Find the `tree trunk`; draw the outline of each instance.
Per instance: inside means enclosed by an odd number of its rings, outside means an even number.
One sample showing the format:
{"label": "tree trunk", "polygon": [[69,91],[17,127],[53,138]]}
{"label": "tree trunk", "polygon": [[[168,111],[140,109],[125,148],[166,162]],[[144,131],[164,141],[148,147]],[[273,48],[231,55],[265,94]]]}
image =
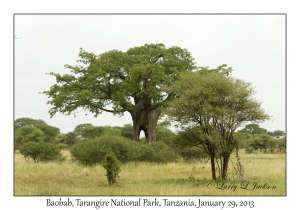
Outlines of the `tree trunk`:
{"label": "tree trunk", "polygon": [[145,134],[145,143],[149,143],[149,144],[156,141],[156,128],[159,116],[160,116],[161,112],[158,108],[154,109],[150,106],[144,107],[146,106],[142,103],[144,102],[140,102],[135,105],[130,112],[132,118],[134,133],[134,140],[140,142],[140,133],[142,130]]}
{"label": "tree trunk", "polygon": [[221,177],[223,180],[227,179],[228,166],[230,155],[230,154],[228,155],[224,155],[223,158],[223,165],[221,165],[222,170],[221,171]]}
{"label": "tree trunk", "polygon": [[151,144],[152,142],[156,142],[156,128],[159,117],[161,113],[161,112],[158,108],[150,112],[148,117],[149,123],[148,129],[147,131],[147,135],[145,134],[146,139],[146,143]]}
{"label": "tree trunk", "polygon": [[212,150],[210,153],[211,160],[211,164],[212,178],[214,180],[216,180],[216,175],[215,160],[215,153],[213,149]]}

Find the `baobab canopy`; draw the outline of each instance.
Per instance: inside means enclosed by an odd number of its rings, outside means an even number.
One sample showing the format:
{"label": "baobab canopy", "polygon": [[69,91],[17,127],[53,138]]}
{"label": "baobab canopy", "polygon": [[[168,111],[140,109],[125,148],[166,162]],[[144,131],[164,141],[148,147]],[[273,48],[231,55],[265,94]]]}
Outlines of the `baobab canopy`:
{"label": "baobab canopy", "polygon": [[117,50],[113,50],[97,55],[80,49],[79,58],[77,62],[81,64],[77,66],[65,65],[66,68],[70,69],[70,74],[66,74],[62,75],[51,71],[50,75],[55,76],[57,83],[50,87],[50,90],[42,92],[51,99],[46,103],[53,105],[49,111],[51,117],[58,112],[69,115],[74,114],[79,107],[92,112],[96,117],[104,111],[119,115],[127,111],[131,113],[134,131],[134,139],[139,142],[139,135],[142,130],[145,132],[146,142],[150,143],[156,141],[156,125],[161,112],[159,108],[167,101],[173,98],[172,92],[165,91],[164,87],[168,86],[179,78],[179,73],[185,71],[191,71],[196,69],[194,59],[187,50],[175,46],[168,48],[163,44],[145,44],[144,46],[134,47],[125,52]]}

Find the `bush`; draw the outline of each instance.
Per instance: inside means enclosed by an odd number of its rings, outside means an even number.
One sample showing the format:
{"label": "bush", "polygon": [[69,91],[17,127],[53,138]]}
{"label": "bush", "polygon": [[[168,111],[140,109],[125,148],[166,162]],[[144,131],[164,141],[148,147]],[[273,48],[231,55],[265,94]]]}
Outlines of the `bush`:
{"label": "bush", "polygon": [[68,148],[69,145],[63,143],[59,143],[55,145],[57,146],[56,147],[60,150]]}
{"label": "bush", "polygon": [[88,139],[80,142],[73,146],[70,151],[73,157],[77,159],[81,164],[88,166],[92,166],[96,164],[100,164],[106,154],[111,153],[115,155],[117,159],[121,162],[137,161],[158,162],[170,162],[176,160],[178,157],[173,150],[170,149],[166,144],[162,142],[158,142],[148,145],[142,144],[120,136],[114,136],[106,135],[95,139]]}
{"label": "bush", "polygon": [[135,142],[131,141],[120,136],[112,136],[106,135],[98,138],[92,139],[87,139],[80,142],[73,146],[70,151],[73,157],[77,159],[82,165],[92,166],[96,164],[100,164],[102,160],[106,154],[111,153],[115,155],[119,161],[124,162],[134,159],[135,153],[133,150],[134,145],[130,145],[130,143],[134,144]]}
{"label": "bush", "polygon": [[116,178],[120,177],[118,175],[121,170],[120,169],[119,163],[115,155],[113,154],[107,154],[107,156],[106,154],[101,162],[101,165],[105,168],[107,172],[106,174],[108,181],[108,182],[110,185],[116,182]]}
{"label": "bush", "polygon": [[46,161],[57,160],[61,159],[61,154],[58,148],[54,145],[48,143],[42,142],[29,142],[25,144],[20,148],[20,152],[25,158],[29,156],[31,158],[36,162],[41,161]]}
{"label": "bush", "polygon": [[43,131],[42,132],[39,128],[32,126],[23,126],[15,131],[15,139],[14,137],[15,143],[15,149],[19,149],[25,144],[29,142],[42,142],[44,141],[46,137]]}
{"label": "bush", "polygon": [[270,153],[273,154],[277,150],[281,151],[282,150],[280,147],[281,145],[280,144],[281,140],[276,139],[273,137],[269,135],[265,134],[259,134],[261,135],[257,135],[252,139],[248,141],[247,140],[246,153],[251,153],[254,151],[258,151],[266,153]]}
{"label": "bush", "polygon": [[182,158],[186,161],[198,160],[209,157],[202,148],[200,148],[195,146],[193,147],[187,148],[179,150],[179,152],[178,152]]}
{"label": "bush", "polygon": [[156,142],[145,146],[149,146],[149,149],[154,151],[152,156],[149,157],[148,161],[160,163],[172,162],[176,161],[179,157],[168,145],[163,142]]}

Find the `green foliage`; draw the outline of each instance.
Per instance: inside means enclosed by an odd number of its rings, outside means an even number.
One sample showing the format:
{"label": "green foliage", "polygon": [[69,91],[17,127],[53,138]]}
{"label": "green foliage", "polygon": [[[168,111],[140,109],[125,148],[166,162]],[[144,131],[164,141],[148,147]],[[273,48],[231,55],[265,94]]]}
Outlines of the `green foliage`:
{"label": "green foliage", "polygon": [[55,138],[54,142],[55,144],[59,144],[68,145],[66,146],[70,147],[79,141],[79,137],[73,132],[69,132],[65,134],[60,134]]}
{"label": "green foliage", "polygon": [[245,148],[247,145],[248,139],[249,141],[252,137],[252,135],[248,133],[235,132],[233,135],[234,140],[237,142],[237,145],[239,149]]}
{"label": "green foliage", "polygon": [[19,118],[14,121],[14,130],[16,130],[24,126],[32,126],[38,124],[47,124],[42,120],[38,119],[38,120],[30,118],[29,118],[23,117],[25,118]]}
{"label": "green foliage", "polygon": [[60,143],[56,144],[56,145],[59,149],[60,150],[68,148],[70,146],[68,144]]}
{"label": "green foliage", "polygon": [[121,135],[121,129],[117,127],[103,126],[96,126],[88,125],[90,126],[85,126],[85,127],[81,129],[81,136],[84,138],[89,139],[93,139],[99,137],[103,135],[109,134],[110,135]]}
{"label": "green foliage", "polygon": [[121,131],[121,135],[132,140],[134,140],[134,135],[133,128],[132,124],[124,124],[123,127],[120,127]]}
{"label": "green foliage", "polygon": [[46,124],[35,124],[34,126],[38,128],[42,131],[44,132],[45,136],[45,137],[44,141],[47,142],[52,142],[56,136],[58,136],[60,133],[60,129],[56,127],[51,126]]}
{"label": "green foliage", "polygon": [[265,153],[269,153],[273,154],[276,150],[283,151],[285,150],[285,145],[282,140],[279,140],[267,134],[256,134],[252,139],[248,141],[246,149],[246,153],[251,153],[255,151],[260,151]]}
{"label": "green foliage", "polygon": [[172,148],[173,140],[176,136],[169,128],[168,130],[168,125],[166,121],[165,120],[163,124],[161,124],[161,123],[157,125],[156,131],[157,135],[156,141],[159,142],[163,142]]}
{"label": "green foliage", "polygon": [[66,140],[66,134],[58,134],[60,135],[56,136],[53,142],[53,143],[57,144],[61,143],[65,143],[66,142],[65,138]]}
{"label": "green foliage", "polygon": [[272,132],[267,132],[267,134],[272,136],[278,139],[283,139],[285,136],[286,135],[284,131],[278,130],[276,130]]}
{"label": "green foliage", "polygon": [[[68,115],[75,114],[78,108],[82,108],[94,114],[95,118],[104,111],[123,116],[124,112],[129,112],[132,117],[134,136],[134,141],[139,141],[139,129],[142,125],[144,130],[149,129],[146,133],[146,143],[155,142],[155,135],[148,136],[149,133],[153,133],[156,126],[144,126],[146,122],[150,117],[155,125],[160,114],[157,110],[174,97],[174,93],[165,89],[175,81],[179,79],[179,72],[191,71],[196,69],[194,59],[188,51],[179,47],[174,46],[167,48],[162,44],[145,44],[144,46],[134,47],[124,52],[113,50],[97,55],[85,51],[80,49],[78,62],[82,64],[77,66],[66,65],[64,66],[70,70],[70,74],[63,75],[51,72],[50,74],[56,78],[56,83],[47,91],[41,92],[51,99],[46,103],[51,105],[49,112],[51,117],[58,112]],[[106,108],[111,105],[110,109]]]}
{"label": "green foliage", "polygon": [[23,126],[21,127],[15,131],[15,149],[19,149],[20,147],[26,143],[31,142],[42,142],[45,140],[46,136],[43,131],[42,131],[38,128],[34,126]]}
{"label": "green foliage", "polygon": [[134,143],[138,144],[138,143],[122,138],[124,137],[116,136],[107,135],[92,139],[87,139],[80,142],[73,146],[70,151],[73,157],[74,157],[81,163],[88,166],[92,166],[100,163],[106,154],[111,153],[115,154],[118,160],[122,162],[130,161],[129,160],[136,155],[130,151],[131,147],[130,148],[130,143],[134,144]]}
{"label": "green foliage", "polygon": [[[180,145],[193,146],[201,146],[205,152],[210,155],[212,170],[212,178],[216,180],[216,173],[215,162],[220,161],[220,175],[222,179],[226,179],[230,154],[239,147],[237,141],[234,137],[234,133],[239,127],[248,122],[262,122],[270,118],[261,107],[261,103],[255,100],[253,97],[255,93],[250,83],[229,76],[231,68],[226,70],[226,65],[222,65],[216,69],[210,70],[206,68],[198,72],[186,72],[181,75],[181,79],[171,85],[168,90],[173,92],[176,98],[168,103],[168,107],[166,109],[166,113],[170,116],[172,120],[179,122],[184,131],[183,135],[185,143]],[[190,143],[186,144],[189,139]],[[190,130],[193,133],[189,134]]]}
{"label": "green foliage", "polygon": [[51,142],[58,136],[60,132],[59,128],[48,125],[43,121],[41,120],[37,120],[30,118],[19,118],[14,121],[15,128],[14,145],[15,149],[19,149],[20,147],[26,143],[31,142]]}
{"label": "green foliage", "polygon": [[110,135],[104,135],[94,139],[90,139],[84,140],[78,143],[72,147],[70,151],[73,157],[77,159],[81,164],[88,166],[92,166],[100,163],[106,154],[111,153],[115,155],[119,161],[123,162],[135,161],[158,162],[158,163],[175,161],[178,157],[172,149],[162,142],[158,142],[148,145],[142,144],[117,135],[114,136]]}
{"label": "green foliage", "polygon": [[286,138],[282,138],[284,139],[280,139],[278,145],[278,150],[281,152],[285,152],[286,150]]}
{"label": "green foliage", "polygon": [[246,127],[238,131],[240,133],[247,133],[252,135],[253,137],[256,134],[262,134],[267,133],[267,129],[261,128],[260,128],[258,124],[249,124],[245,126]]}
{"label": "green foliage", "polygon": [[67,144],[69,147],[73,145],[78,142],[78,138],[74,132],[68,132],[65,137],[67,138],[65,138],[63,143]]}
{"label": "green foliage", "polygon": [[200,121],[207,122],[205,126],[211,127],[216,121],[220,124],[226,124],[231,130],[236,129],[246,122],[261,122],[270,118],[261,107],[261,103],[253,99],[254,91],[250,83],[214,72],[206,73],[204,74],[199,72],[182,73],[181,80],[174,83],[170,88],[175,94],[178,97],[170,103],[167,112],[172,118],[174,120],[183,124],[184,125],[192,123],[200,124]]}
{"label": "green foliage", "polygon": [[28,157],[32,158],[35,162],[42,161],[46,161],[57,160],[61,158],[61,154],[58,148],[54,145],[44,142],[27,142],[29,143],[25,143],[20,149],[20,153],[25,156],[23,157]]}
{"label": "green foliage", "polygon": [[103,126],[102,129],[103,127],[103,131],[102,135],[108,135],[117,136],[121,136],[121,129],[119,127]]}
{"label": "green foliage", "polygon": [[118,175],[121,170],[120,167],[119,163],[115,155],[110,153],[111,154],[106,154],[101,162],[101,165],[105,168],[107,172],[106,174],[108,181],[109,184],[111,185],[115,183],[117,178],[119,177]]}
{"label": "green foliage", "polygon": [[80,124],[75,127],[73,132],[78,136],[81,137],[82,136],[82,132],[84,128],[89,126],[93,126],[93,125],[89,123],[84,123],[86,124]]}
{"label": "green foliage", "polygon": [[[73,113],[79,106],[93,113],[97,116],[103,111],[113,112],[115,114],[121,114],[125,111],[128,111],[133,105],[131,99],[133,98],[137,99],[141,97],[151,99],[155,103],[161,103],[166,99],[167,91],[163,94],[161,90],[163,86],[169,85],[178,78],[178,73],[184,71],[190,71],[195,68],[193,59],[190,53],[185,49],[174,47],[167,48],[162,44],[146,44],[142,46],[131,48],[126,52],[122,52],[117,50],[113,50],[97,55],[85,51],[81,48],[78,61],[84,65],[77,66],[65,65],[70,70],[72,74],[65,74],[63,75],[51,72],[50,75],[56,77],[57,84],[54,85],[47,91],[42,92],[53,99],[47,102],[53,106],[49,111],[51,116],[58,112],[69,114]],[[109,110],[104,107],[111,104],[113,109]]]}
{"label": "green foliage", "polygon": [[182,158],[186,161],[200,160],[201,159],[207,158],[209,157],[207,153],[202,149],[204,148],[193,146],[188,148],[180,149],[178,152]]}
{"label": "green foliage", "polygon": [[104,130],[104,128],[99,126],[87,126],[82,129],[81,136],[84,138],[88,138],[90,139],[99,137],[103,132]]}
{"label": "green foliage", "polygon": [[156,142],[149,145],[145,145],[144,149],[143,147],[142,155],[139,159],[147,162],[151,162],[162,163],[173,162],[177,161],[179,157],[168,145],[163,142]]}

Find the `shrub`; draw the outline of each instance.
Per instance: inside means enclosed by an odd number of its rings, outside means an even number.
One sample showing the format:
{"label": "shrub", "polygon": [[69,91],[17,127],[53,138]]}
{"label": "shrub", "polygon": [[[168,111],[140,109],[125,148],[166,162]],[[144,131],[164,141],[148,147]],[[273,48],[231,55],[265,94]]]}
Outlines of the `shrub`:
{"label": "shrub", "polygon": [[15,149],[20,149],[22,146],[23,145],[29,142],[42,142],[44,141],[46,137],[43,131],[42,132],[39,128],[32,126],[23,126],[15,131],[15,139],[14,137],[15,143]]}
{"label": "shrub", "polygon": [[20,148],[20,152],[25,158],[29,156],[31,158],[36,162],[41,161],[45,161],[58,160],[61,158],[61,154],[58,148],[54,145],[48,143],[42,142],[29,142],[25,144]]}
{"label": "shrub", "polygon": [[88,139],[80,142],[73,146],[70,151],[73,157],[77,159],[81,164],[88,166],[92,166],[96,164],[100,164],[106,154],[111,153],[115,155],[117,159],[121,162],[137,161],[158,162],[170,162],[176,160],[178,157],[173,150],[170,149],[166,144],[162,142],[158,142],[148,145],[142,144],[128,139],[121,136],[112,136],[107,135],[94,139]]}
{"label": "shrub", "polygon": [[115,155],[119,161],[124,162],[129,161],[136,158],[134,157],[136,152],[132,151],[134,147],[134,142],[128,139],[126,139],[120,136],[112,136],[106,135],[98,138],[92,139],[87,139],[80,142],[73,146],[70,151],[73,157],[77,159],[82,165],[92,166],[96,164],[100,164],[102,160],[106,154],[111,153]]}
{"label": "shrub", "polygon": [[247,142],[246,153],[251,153],[254,151],[258,151],[258,150],[265,153],[269,153],[273,154],[278,148],[280,151],[279,144],[282,141],[277,139],[269,135],[265,134],[259,134],[261,135],[257,135],[252,139],[248,141]]}
{"label": "shrub", "polygon": [[153,162],[161,163],[172,162],[176,161],[179,157],[174,151],[174,150],[169,147],[166,143],[162,142],[156,142],[154,143],[150,145],[149,145],[151,150],[152,148],[154,152],[153,155],[149,160]]}
{"label": "shrub", "polygon": [[65,149],[68,148],[69,145],[67,144],[62,143],[58,143],[57,145],[56,143],[56,147],[60,149],[59,150]]}
{"label": "shrub", "polygon": [[278,148],[280,152],[285,152],[286,148],[286,142],[285,137],[284,139],[280,139],[278,144]]}
{"label": "shrub", "polygon": [[106,154],[101,162],[101,165],[105,168],[107,172],[106,174],[108,182],[110,185],[116,182],[116,178],[120,177],[118,175],[121,170],[120,169],[119,163],[115,155],[110,153],[111,154]]}
{"label": "shrub", "polygon": [[195,146],[193,147],[191,147],[179,150],[178,152],[182,158],[186,161],[189,161],[202,159],[208,157],[208,156],[203,149]]}

